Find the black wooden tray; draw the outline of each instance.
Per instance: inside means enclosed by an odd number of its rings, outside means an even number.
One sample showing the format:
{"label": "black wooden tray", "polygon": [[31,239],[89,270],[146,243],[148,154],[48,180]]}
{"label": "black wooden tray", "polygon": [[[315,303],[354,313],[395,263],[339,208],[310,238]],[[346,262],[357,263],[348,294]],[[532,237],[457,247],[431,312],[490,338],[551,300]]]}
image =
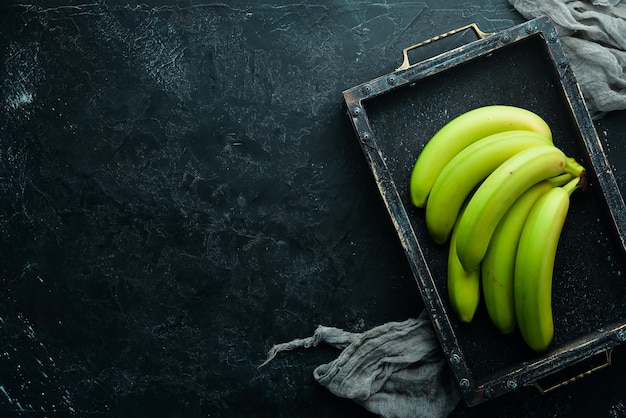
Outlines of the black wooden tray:
{"label": "black wooden tray", "polygon": [[[485,34],[473,25],[441,35],[405,49],[403,65],[392,72],[344,91],[343,95],[347,110],[378,188],[403,246],[443,349],[468,405],[475,405],[520,387],[533,385],[543,392],[550,391],[611,363],[611,349],[626,340],[626,207],[555,29],[548,18],[539,18],[494,34]],[[426,230],[423,211],[411,205],[408,192],[410,174],[421,149],[437,130],[454,117],[474,108],[493,104],[505,104],[527,108],[542,116],[552,128],[555,145],[585,165],[591,188],[574,194],[570,211],[559,245],[553,282],[553,306],[555,325],[555,338],[549,351],[539,355],[527,348],[517,331],[507,336],[500,334],[490,322],[483,303],[471,324],[461,324],[452,312],[447,298],[446,279],[447,248],[433,243]],[[472,40],[456,47],[455,41],[472,33]]]}

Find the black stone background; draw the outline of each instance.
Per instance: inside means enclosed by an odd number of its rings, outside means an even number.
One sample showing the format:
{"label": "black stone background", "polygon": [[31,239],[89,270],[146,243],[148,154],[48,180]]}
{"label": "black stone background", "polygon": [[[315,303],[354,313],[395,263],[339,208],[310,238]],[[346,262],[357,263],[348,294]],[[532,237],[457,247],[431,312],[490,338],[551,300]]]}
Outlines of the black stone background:
{"label": "black stone background", "polygon": [[[337,398],[313,380],[312,369],[335,358],[338,351],[325,347],[284,353],[264,368],[258,368],[272,344],[311,335],[318,323],[360,332],[385,322],[417,316],[423,307],[412,274],[343,108],[341,91],[397,68],[402,47],[475,21],[485,31],[498,31],[524,21],[505,0],[367,1],[362,0],[197,2],[193,1],[67,1],[3,2],[0,8],[0,416],[172,417],[371,417],[353,401]],[[625,351],[617,348],[612,366],[546,396],[525,388],[473,408],[459,405],[453,417],[626,417]],[[626,181],[624,112],[612,112],[595,124],[621,184]]]}

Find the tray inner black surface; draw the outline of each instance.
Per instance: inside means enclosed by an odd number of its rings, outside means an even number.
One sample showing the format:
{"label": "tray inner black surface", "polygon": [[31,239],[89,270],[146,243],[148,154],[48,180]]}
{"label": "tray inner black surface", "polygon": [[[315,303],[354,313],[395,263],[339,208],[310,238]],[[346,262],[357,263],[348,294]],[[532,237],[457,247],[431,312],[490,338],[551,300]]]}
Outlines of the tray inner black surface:
{"label": "tray inner black surface", "polygon": [[[453,316],[447,299],[446,276],[447,247],[434,244],[426,232],[423,210],[411,207],[408,196],[408,187],[411,170],[420,151],[431,136],[448,121],[464,112],[480,106],[495,104],[506,104],[530,109],[544,118],[551,127],[555,144],[571,156],[589,166],[580,138],[580,133],[560,84],[559,75],[542,38],[536,36],[510,45],[485,56],[460,64],[364,102],[364,106],[375,135],[376,145],[390,172],[417,237],[423,248],[426,261],[448,315]],[[623,323],[626,318],[626,270],[623,249],[614,236],[614,229],[607,215],[602,191],[593,181],[594,173],[590,172],[591,186],[587,191],[574,194],[558,250],[553,285],[553,307],[555,323],[555,338],[552,349],[561,348],[611,324]],[[452,323],[466,362],[477,382],[537,357],[523,343],[518,331],[508,336],[501,335],[490,323],[482,303],[472,324],[462,324],[452,317]]]}

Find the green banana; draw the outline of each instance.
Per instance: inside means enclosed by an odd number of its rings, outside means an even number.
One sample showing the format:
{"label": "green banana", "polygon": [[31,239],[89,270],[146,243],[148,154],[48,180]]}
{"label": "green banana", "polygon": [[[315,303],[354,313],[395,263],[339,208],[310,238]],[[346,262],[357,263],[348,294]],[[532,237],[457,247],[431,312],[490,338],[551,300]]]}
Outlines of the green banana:
{"label": "green banana", "polygon": [[493,171],[506,160],[522,150],[539,145],[552,145],[551,140],[535,132],[520,130],[515,130],[496,133],[479,140],[469,145],[457,154],[443,169],[435,181],[426,203],[425,215],[426,225],[429,233],[436,243],[441,244],[447,240],[455,223],[461,207],[471,191]]}
{"label": "green banana", "polygon": [[529,148],[514,155],[492,172],[482,183],[469,201],[466,209],[459,221],[456,248],[459,259],[466,271],[477,269],[484,256],[495,228],[503,215],[518,197],[533,185],[545,179],[565,173],[569,173],[576,177],[580,174],[579,169],[572,164],[561,150],[554,146],[542,145]]}
{"label": "green banana", "polygon": [[550,128],[540,116],[528,110],[513,106],[494,105],[476,108],[456,117],[443,126],[426,144],[417,159],[411,174],[409,190],[411,201],[416,207],[424,207],[432,187],[438,175],[448,162],[459,152],[468,145],[482,138],[495,133],[510,130],[528,130],[537,132],[551,140],[552,136]]}
{"label": "green banana", "polygon": [[555,187],[539,198],[533,206],[524,225],[521,235],[515,263],[514,282],[514,289],[516,313],[519,319],[520,330],[523,338],[530,348],[538,352],[544,351],[549,347],[554,335],[554,327],[551,302],[552,294],[552,281],[555,259],[558,243],[569,208],[571,193],[579,187],[580,178],[575,178],[562,187]]}
{"label": "green banana", "polygon": [[448,296],[453,310],[456,314],[460,321],[468,323],[472,321],[480,301],[480,271],[476,270],[468,273],[463,268],[458,259],[456,252],[456,227],[454,227],[451,234],[448,254],[447,273]]}

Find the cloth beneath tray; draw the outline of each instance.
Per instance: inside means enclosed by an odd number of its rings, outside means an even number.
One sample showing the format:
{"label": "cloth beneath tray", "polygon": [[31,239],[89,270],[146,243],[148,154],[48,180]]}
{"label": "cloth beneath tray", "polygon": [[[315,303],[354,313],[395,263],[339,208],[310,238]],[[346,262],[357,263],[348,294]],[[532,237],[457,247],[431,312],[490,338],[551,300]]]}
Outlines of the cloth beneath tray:
{"label": "cloth beneath tray", "polygon": [[509,0],[510,4],[523,16],[528,19],[545,16],[551,18],[556,28],[565,52],[569,59],[591,115],[595,119],[599,119],[609,111],[626,109],[626,2],[619,0]]}
{"label": "cloth beneath tray", "polygon": [[389,322],[361,333],[354,333],[331,327],[319,326],[313,336],[273,346],[261,367],[272,361],[278,353],[293,349],[314,347],[322,342],[342,350],[338,357],[330,363],[317,366],[313,372],[314,378],[335,395],[353,400],[372,412],[386,418],[430,418],[447,417],[457,405],[461,396],[444,357],[430,321],[425,311],[416,319],[411,319],[401,322]]}

